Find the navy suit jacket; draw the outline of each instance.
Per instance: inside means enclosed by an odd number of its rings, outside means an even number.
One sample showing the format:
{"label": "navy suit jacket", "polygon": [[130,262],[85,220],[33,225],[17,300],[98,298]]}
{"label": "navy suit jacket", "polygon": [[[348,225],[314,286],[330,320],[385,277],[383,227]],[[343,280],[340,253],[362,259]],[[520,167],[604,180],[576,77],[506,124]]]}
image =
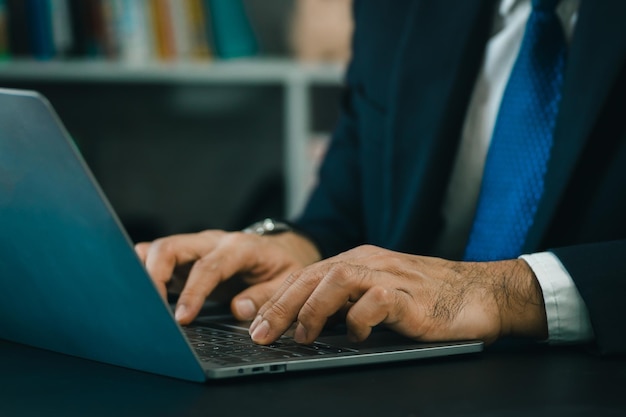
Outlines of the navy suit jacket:
{"label": "navy suit jacket", "polygon": [[[409,253],[438,256],[434,244],[443,226],[442,209],[472,90],[482,63],[498,0],[357,0],[354,8],[356,27],[353,44],[353,58],[347,73],[341,116],[319,175],[319,183],[296,225],[314,240],[325,257],[365,243]],[[598,348],[605,353],[626,353],[626,124],[626,3],[622,0],[582,0],[576,28],[569,52],[562,102],[556,128],[553,151],[545,181],[545,192],[524,246],[524,253],[551,250],[557,255],[572,276],[589,310]]]}

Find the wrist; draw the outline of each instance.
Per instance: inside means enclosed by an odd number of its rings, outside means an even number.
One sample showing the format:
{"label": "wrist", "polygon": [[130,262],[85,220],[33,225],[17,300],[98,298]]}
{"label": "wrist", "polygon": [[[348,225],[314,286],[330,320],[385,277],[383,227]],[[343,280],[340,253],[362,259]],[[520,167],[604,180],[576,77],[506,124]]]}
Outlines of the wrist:
{"label": "wrist", "polygon": [[501,336],[507,336],[531,338],[538,340],[545,340],[548,336],[547,319],[541,287],[534,273],[528,264],[521,259],[497,262],[502,269],[498,274],[499,282],[494,286],[497,302],[500,312],[502,327]]}
{"label": "wrist", "polygon": [[321,258],[321,254],[315,245],[311,240],[295,231],[289,231],[283,233],[263,236],[265,238],[270,240],[282,247],[289,252],[304,266],[309,265],[320,260]]}
{"label": "wrist", "polygon": [[306,235],[300,232],[294,224],[286,221],[267,218],[253,224],[242,230],[243,233],[255,234],[268,239],[281,246],[299,261],[304,266],[321,260],[321,254],[319,250],[312,240]]}

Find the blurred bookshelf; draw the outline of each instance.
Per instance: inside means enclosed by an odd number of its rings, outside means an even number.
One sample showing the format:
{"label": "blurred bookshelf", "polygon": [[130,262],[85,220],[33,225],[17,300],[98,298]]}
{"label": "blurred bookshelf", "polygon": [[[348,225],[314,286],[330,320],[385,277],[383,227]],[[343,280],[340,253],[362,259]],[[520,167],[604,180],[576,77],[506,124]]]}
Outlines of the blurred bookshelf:
{"label": "blurred bookshelf", "polygon": [[283,167],[285,174],[286,203],[285,212],[289,218],[300,211],[308,195],[315,162],[311,159],[310,138],[321,136],[311,126],[311,100],[312,90],[317,87],[341,87],[345,67],[339,64],[302,64],[289,59],[273,58],[250,58],[233,60],[203,62],[148,62],[140,64],[101,60],[59,60],[41,61],[20,59],[0,63],[0,86],[7,82],[14,84],[36,82],[63,84],[88,83],[103,84],[133,84],[217,85],[248,86],[273,85],[282,88],[284,101],[282,118],[284,125],[284,156]]}
{"label": "blurred bookshelf", "polygon": [[[282,104],[273,110],[279,112],[282,122],[282,164],[284,195],[284,214],[289,218],[300,212],[309,194],[323,141],[329,135],[315,131],[312,120],[313,114],[312,104],[314,91],[325,88],[340,89],[344,71],[343,65],[305,65],[288,59],[272,58],[250,58],[224,61],[198,62],[152,62],[141,64],[132,64],[114,61],[68,60],[37,61],[33,60],[13,60],[0,63],[0,87],[7,86],[31,88],[42,84],[63,87],[89,85],[94,86],[125,85],[135,89],[142,85],[155,85],[193,88],[208,86],[255,89],[259,87],[275,87],[281,90]],[[76,105],[80,106],[82,94],[68,93],[75,97]]]}
{"label": "blurred bookshelf", "polygon": [[[280,33],[284,28],[266,20],[280,9],[288,17],[288,0],[268,4],[263,0],[0,0],[0,88],[21,88],[38,90],[49,98],[80,147],[122,217],[176,217],[172,227],[163,229],[164,233],[183,232],[196,227],[241,226],[228,220],[235,216],[244,194],[268,181],[260,177],[279,164],[282,185],[264,193],[271,199],[281,194],[283,216],[292,217],[302,209],[314,179],[314,171],[334,120],[330,103],[336,103],[343,81],[344,65],[331,63],[303,64],[285,56],[285,51],[267,48],[268,28]],[[192,189],[204,189],[222,197],[210,198],[195,196],[183,186],[191,177]],[[217,223],[205,224],[200,220],[208,217]],[[250,10],[256,13],[256,23],[249,15]],[[231,182],[229,175],[239,176]]]}

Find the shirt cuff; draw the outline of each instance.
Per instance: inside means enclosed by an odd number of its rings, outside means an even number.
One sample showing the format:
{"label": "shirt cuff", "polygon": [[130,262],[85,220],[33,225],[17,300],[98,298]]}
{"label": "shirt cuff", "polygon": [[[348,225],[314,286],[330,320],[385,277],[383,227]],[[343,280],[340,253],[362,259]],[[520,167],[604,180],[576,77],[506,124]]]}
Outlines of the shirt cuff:
{"label": "shirt cuff", "polygon": [[549,336],[547,341],[552,344],[581,343],[588,342],[594,339],[594,335],[587,308],[570,275],[556,255],[550,252],[543,252],[519,257],[527,262],[535,274],[542,289],[546,312]]}

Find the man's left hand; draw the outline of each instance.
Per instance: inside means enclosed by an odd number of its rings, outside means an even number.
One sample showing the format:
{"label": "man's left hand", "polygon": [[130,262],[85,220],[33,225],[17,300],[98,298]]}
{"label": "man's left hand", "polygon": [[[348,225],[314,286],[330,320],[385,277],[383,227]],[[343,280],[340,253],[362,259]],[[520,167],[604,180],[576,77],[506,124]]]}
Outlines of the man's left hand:
{"label": "man's left hand", "polygon": [[259,344],[268,344],[274,341],[293,324],[297,322],[294,338],[299,343],[312,343],[318,336],[329,318],[341,310],[347,310],[346,321],[349,337],[355,341],[363,341],[368,337],[373,327],[382,324],[406,336],[420,341],[482,340],[489,344],[505,334],[543,339],[547,337],[547,325],[541,289],[530,267],[521,259],[493,262],[457,262],[395,252],[372,246],[362,246],[315,264],[290,275],[271,299],[260,308],[259,313],[249,329],[252,339]]}

